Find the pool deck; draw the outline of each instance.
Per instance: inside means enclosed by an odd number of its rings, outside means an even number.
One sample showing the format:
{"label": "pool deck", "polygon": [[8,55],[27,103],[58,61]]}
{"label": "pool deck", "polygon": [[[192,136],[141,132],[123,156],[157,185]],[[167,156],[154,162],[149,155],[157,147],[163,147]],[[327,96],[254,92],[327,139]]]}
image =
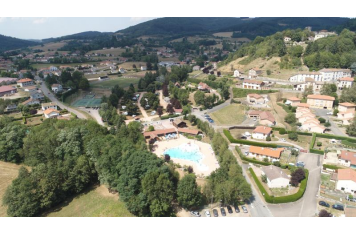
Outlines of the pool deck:
{"label": "pool deck", "polygon": [[210,144],[205,143],[198,141],[189,139],[181,135],[176,139],[165,141],[160,141],[155,144],[156,146],[154,153],[159,157],[163,157],[164,151],[168,149],[177,147],[183,144],[192,143],[198,145],[203,156],[201,163],[204,166],[200,166],[197,162],[187,160],[172,158],[171,159],[174,163],[178,163],[182,166],[186,165],[187,166],[192,166],[195,174],[199,176],[208,176],[215,170],[220,167]]}

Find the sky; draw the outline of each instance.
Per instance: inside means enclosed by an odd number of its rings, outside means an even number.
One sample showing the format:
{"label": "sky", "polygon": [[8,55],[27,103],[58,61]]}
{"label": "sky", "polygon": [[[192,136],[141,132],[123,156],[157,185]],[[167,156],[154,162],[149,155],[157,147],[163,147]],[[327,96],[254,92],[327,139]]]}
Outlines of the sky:
{"label": "sky", "polygon": [[53,37],[57,37],[88,31],[113,32],[156,18],[157,17],[62,17],[64,18],[58,17],[39,18],[33,17],[0,17],[0,34],[23,39],[41,39]]}

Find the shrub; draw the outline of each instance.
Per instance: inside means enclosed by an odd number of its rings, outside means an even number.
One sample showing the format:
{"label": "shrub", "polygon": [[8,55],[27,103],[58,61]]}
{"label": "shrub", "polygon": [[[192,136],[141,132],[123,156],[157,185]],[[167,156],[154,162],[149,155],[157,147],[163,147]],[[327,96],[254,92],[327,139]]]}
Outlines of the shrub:
{"label": "shrub", "polygon": [[322,146],[322,142],[317,142],[317,146],[320,146],[318,147]]}
{"label": "shrub", "polygon": [[312,153],[322,155],[324,154],[324,151],[315,149],[310,149],[309,152]]}
{"label": "shrub", "polygon": [[165,153],[164,158],[165,162],[169,162],[170,160],[170,155],[166,154]]}
{"label": "shrub", "polygon": [[334,169],[332,170],[342,169],[342,167],[340,167],[333,165],[327,164],[323,164],[323,169]]}
{"label": "shrub", "polygon": [[250,145],[262,147],[266,147],[277,148],[277,145],[275,144],[267,143],[263,143],[251,141],[239,139],[235,139],[228,130],[223,130],[223,131],[225,135],[231,143],[238,143],[248,145]]}
{"label": "shrub", "polygon": [[295,132],[292,132],[288,133],[288,138],[292,140],[297,141],[298,139],[298,134]]}
{"label": "shrub", "polygon": [[323,118],[321,116],[318,120],[321,122],[319,123],[325,123],[327,121]]}
{"label": "shrub", "polygon": [[294,186],[298,186],[299,183],[304,179],[305,179],[305,173],[304,169],[300,168],[296,169],[291,175],[291,185]]}
{"label": "shrub", "polygon": [[273,162],[273,166],[274,165],[278,167],[281,167],[281,165],[280,161],[277,161]]}
{"label": "shrub", "polygon": [[154,129],[155,131],[154,126],[150,125],[148,128],[148,131],[154,131]]}
{"label": "shrub", "polygon": [[271,137],[269,136],[267,136],[266,141],[271,141]]}
{"label": "shrub", "polygon": [[289,124],[293,124],[296,123],[297,120],[295,114],[292,113],[288,114],[285,118],[285,122]]}
{"label": "shrub", "polygon": [[338,109],[334,109],[333,114],[333,116],[337,116],[337,113],[339,113],[339,110]]}
{"label": "shrub", "polygon": [[266,156],[263,160],[263,162],[268,163],[269,161],[269,160]]}
{"label": "shrub", "polygon": [[324,209],[322,209],[319,213],[319,217],[332,217],[332,214],[328,212]]}
{"label": "shrub", "polygon": [[265,175],[261,175],[261,178],[262,182],[267,183],[267,176]]}

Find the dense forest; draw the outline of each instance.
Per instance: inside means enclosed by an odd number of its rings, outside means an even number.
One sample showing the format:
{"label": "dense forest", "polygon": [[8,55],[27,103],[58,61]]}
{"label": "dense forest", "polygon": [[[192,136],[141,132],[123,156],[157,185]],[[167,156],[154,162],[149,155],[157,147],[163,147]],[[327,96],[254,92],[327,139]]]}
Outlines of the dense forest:
{"label": "dense forest", "polygon": [[24,40],[16,38],[3,35],[0,34],[0,52],[9,50],[22,48],[30,46],[38,45],[39,43],[27,40]]}

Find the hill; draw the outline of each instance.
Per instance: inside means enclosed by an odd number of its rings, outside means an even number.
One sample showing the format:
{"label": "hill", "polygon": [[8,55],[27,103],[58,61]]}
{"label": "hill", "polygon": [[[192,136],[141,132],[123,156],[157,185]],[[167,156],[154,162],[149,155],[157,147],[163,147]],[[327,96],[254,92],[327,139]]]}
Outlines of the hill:
{"label": "hill", "polygon": [[64,40],[69,40],[73,39],[80,40],[84,40],[96,38],[98,37],[112,35],[113,33],[108,32],[90,31],[85,31],[87,32],[83,32],[70,35],[62,36],[63,37],[52,38],[42,39],[42,42],[45,43],[52,42],[56,42]]}
{"label": "hill", "polygon": [[0,34],[0,52],[10,50],[17,49],[30,46],[38,45],[38,43],[32,41],[19,39],[17,38],[7,36],[3,35]]}
{"label": "hill", "polygon": [[246,37],[253,39],[257,36],[266,36],[287,29],[305,28],[307,26],[311,26],[314,30],[329,29],[338,25],[346,23],[349,19],[345,18],[325,17],[274,17],[268,18],[264,17],[258,18],[243,18],[221,17],[169,17],[165,18],[160,18],[152,20],[118,31],[117,33],[136,36],[136,37],[146,35],[161,35],[174,37],[179,36],[184,36],[198,34],[206,34],[218,32],[234,31],[233,38]]}

